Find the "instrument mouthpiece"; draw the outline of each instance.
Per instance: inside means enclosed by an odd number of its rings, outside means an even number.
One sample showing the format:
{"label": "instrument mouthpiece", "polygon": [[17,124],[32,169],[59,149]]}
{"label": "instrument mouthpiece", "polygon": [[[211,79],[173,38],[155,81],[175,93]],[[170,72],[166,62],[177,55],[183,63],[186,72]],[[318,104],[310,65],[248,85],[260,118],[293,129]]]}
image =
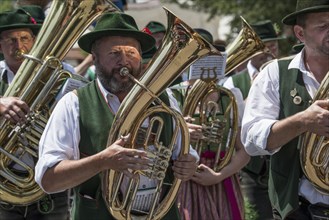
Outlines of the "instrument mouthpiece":
{"label": "instrument mouthpiece", "polygon": [[128,75],[129,73],[129,69],[127,67],[123,67],[122,69],[121,67],[120,74],[122,77],[123,77]]}
{"label": "instrument mouthpiece", "polygon": [[25,50],[19,49],[15,51],[15,57],[18,61],[19,60],[23,59],[23,55],[27,52],[23,51]]}

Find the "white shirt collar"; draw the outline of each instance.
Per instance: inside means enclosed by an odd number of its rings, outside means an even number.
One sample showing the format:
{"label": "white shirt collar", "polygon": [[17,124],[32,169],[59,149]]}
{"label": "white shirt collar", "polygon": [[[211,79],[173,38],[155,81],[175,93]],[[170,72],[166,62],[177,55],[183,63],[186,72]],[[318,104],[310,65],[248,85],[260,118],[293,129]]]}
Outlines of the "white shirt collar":
{"label": "white shirt collar", "polygon": [[115,113],[118,111],[118,110],[121,103],[120,102],[117,96],[107,91],[102,84],[98,78],[96,78],[97,83],[101,92],[101,93],[106,100],[110,107],[114,114]]}
{"label": "white shirt collar", "polygon": [[252,65],[250,59],[247,64],[247,68],[250,78],[253,79],[255,75],[256,74],[260,72]]}
{"label": "white shirt collar", "polygon": [[305,74],[309,77],[313,79],[317,82],[317,81],[315,77],[312,72],[311,72],[306,68],[305,63],[303,60],[304,54],[304,49],[302,49],[302,51],[296,55],[290,63],[288,67],[288,69],[294,69],[292,68],[298,69],[304,74]]}
{"label": "white shirt collar", "polygon": [[308,72],[305,67],[305,66],[304,62],[301,62],[304,55],[303,49],[301,52],[295,55],[295,56],[290,63],[288,67],[288,69],[294,69],[292,68],[298,69],[302,72],[304,73]]}

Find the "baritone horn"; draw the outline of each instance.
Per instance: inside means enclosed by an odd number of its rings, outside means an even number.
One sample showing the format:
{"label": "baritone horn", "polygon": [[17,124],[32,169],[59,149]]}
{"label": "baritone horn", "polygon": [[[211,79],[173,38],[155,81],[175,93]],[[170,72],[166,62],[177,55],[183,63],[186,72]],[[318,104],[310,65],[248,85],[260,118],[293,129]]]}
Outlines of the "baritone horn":
{"label": "baritone horn", "polygon": [[224,87],[217,85],[215,80],[198,79],[193,85],[189,92],[188,90],[186,99],[184,103],[182,112],[184,116],[194,118],[196,124],[202,125],[202,137],[193,144],[194,149],[197,151],[201,158],[203,157],[215,159],[211,164],[211,167],[216,173],[228,164],[234,152],[235,146],[235,142],[238,130],[238,112],[236,100],[232,92]]}
{"label": "baritone horn", "polygon": [[[80,81],[84,81],[82,78],[63,70],[61,61],[85,29],[100,15],[106,11],[115,11],[119,10],[109,1],[103,0],[57,0],[52,2],[51,9],[45,20],[41,29],[29,54],[25,54],[20,51],[18,55],[26,58],[21,65],[13,81],[9,86],[4,95],[7,97],[18,97],[25,102],[30,108],[30,112],[26,117],[26,122],[22,124],[21,123],[13,124],[8,120],[4,119],[0,119],[0,201],[4,203],[9,203],[15,205],[28,205],[38,200],[45,195],[43,191],[34,180],[34,165],[38,159],[38,146],[40,138],[53,108],[56,103],[56,95],[66,80],[70,78]],[[26,158],[30,158],[28,164]]]}
{"label": "baritone horn", "polygon": [[[234,152],[235,146],[235,141],[238,130],[238,113],[237,104],[233,93],[229,90],[221,86],[217,85],[216,79],[198,79],[193,85],[191,89],[187,91],[182,111],[184,116],[195,118],[197,124],[202,125],[202,129],[203,137],[194,144],[194,147],[200,156],[207,154],[206,157],[215,158],[211,168],[217,172],[228,164]],[[226,51],[227,55],[225,73],[226,76],[233,70],[246,61],[255,56],[262,53],[267,53],[274,56],[242,16],[243,27],[236,38],[228,47]],[[214,148],[215,151],[209,150]]]}
{"label": "baritone horn", "polygon": [[[306,132],[300,138],[300,160],[302,169],[305,175],[318,191],[324,194],[329,195],[329,139],[324,136],[320,136],[314,133]],[[314,101],[319,100],[324,100],[329,98],[329,72],[328,72],[322,82],[314,98]]]}
{"label": "baritone horn", "polygon": [[[189,133],[185,121],[181,114],[167,105],[164,101],[158,98],[163,96],[166,89],[188,66],[198,59],[209,54],[219,54],[219,52],[210,44],[201,38],[201,36],[167,9],[164,8],[167,14],[167,30],[162,43],[144,74],[139,80],[130,76],[129,71],[122,69],[122,74],[129,76],[136,84],[122,103],[115,117],[114,122],[110,131],[108,141],[108,146],[115,142],[118,138],[130,134],[130,138],[125,147],[132,148],[141,148],[146,151],[152,162],[148,170],[138,170],[133,172],[140,177],[137,179],[130,179],[119,172],[112,170],[103,173],[104,178],[102,183],[103,191],[103,196],[109,210],[114,217],[118,219],[162,219],[174,203],[181,181],[181,180],[174,177],[172,181],[167,180],[167,171],[178,135],[181,134],[181,148],[180,155],[189,154]],[[148,201],[149,207],[139,208],[138,204],[138,189],[140,178],[146,178],[150,181],[156,181],[156,186]],[[148,134],[143,142],[142,146],[137,146],[137,137],[143,123],[147,118],[149,121],[149,125],[144,133]],[[165,134],[162,128],[173,121],[175,126],[170,138],[166,139],[160,140],[160,135]],[[149,147],[148,143],[151,138],[150,136],[155,137],[153,141],[153,149]],[[167,116],[167,119],[158,116],[159,114]],[[156,133],[150,135],[155,129]],[[146,204],[142,199],[142,204]]]}

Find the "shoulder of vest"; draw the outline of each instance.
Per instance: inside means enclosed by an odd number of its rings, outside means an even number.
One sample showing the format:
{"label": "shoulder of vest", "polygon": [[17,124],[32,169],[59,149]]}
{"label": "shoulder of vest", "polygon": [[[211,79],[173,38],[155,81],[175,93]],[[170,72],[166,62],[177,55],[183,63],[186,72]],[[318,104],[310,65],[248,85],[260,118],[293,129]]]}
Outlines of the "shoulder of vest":
{"label": "shoulder of vest", "polygon": [[244,70],[240,72],[235,75],[232,76],[232,80],[234,85],[237,86],[241,84],[241,83],[244,84],[247,82],[245,81],[250,81],[250,79],[251,81],[250,76],[247,70]]}
{"label": "shoulder of vest", "polygon": [[295,56],[296,55],[291,55],[293,56],[284,57],[277,60],[279,69],[279,74],[283,73],[281,72],[286,72],[295,71],[294,69],[290,69],[289,71],[288,67],[290,63]]}
{"label": "shoulder of vest", "polygon": [[281,58],[278,59],[278,62],[289,61],[290,61],[297,55],[293,55],[289,56]]}
{"label": "shoulder of vest", "polygon": [[89,90],[93,87],[94,87],[96,82],[94,81],[89,82],[87,85],[81,87],[76,90],[78,94],[85,92]]}
{"label": "shoulder of vest", "polygon": [[234,79],[235,78],[239,78],[246,75],[246,74],[250,75],[249,74],[247,69],[242,70],[241,72],[239,72],[231,77]]}

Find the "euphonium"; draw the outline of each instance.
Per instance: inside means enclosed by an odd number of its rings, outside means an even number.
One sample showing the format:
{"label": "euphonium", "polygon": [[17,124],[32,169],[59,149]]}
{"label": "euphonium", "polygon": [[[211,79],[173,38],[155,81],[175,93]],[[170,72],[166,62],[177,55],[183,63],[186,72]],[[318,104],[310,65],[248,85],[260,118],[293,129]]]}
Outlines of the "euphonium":
{"label": "euphonium", "polygon": [[[201,57],[208,54],[215,54],[219,53],[214,47],[205,41],[191,28],[169,11],[165,9],[167,13],[168,27],[161,46],[158,50],[144,74],[140,80],[132,79],[137,83],[123,101],[115,117],[108,139],[108,146],[115,142],[118,138],[130,134],[130,138],[126,146],[130,148],[139,148],[135,145],[138,131],[145,118],[148,118],[151,125],[155,124],[155,120],[159,124],[154,144],[156,150],[148,151],[147,146],[149,135],[144,142],[143,148],[152,159],[153,163],[148,170],[144,171],[140,170],[134,172],[152,179],[157,179],[156,193],[151,199],[151,206],[147,211],[137,210],[132,208],[135,200],[139,180],[129,179],[129,183],[125,193],[120,190],[124,178],[122,173],[112,170],[103,173],[103,196],[112,215],[118,219],[131,219],[135,218],[150,219],[161,219],[168,211],[174,202],[181,180],[175,178],[173,182],[168,182],[164,181],[164,176],[170,162],[172,152],[177,136],[180,131],[182,137],[180,154],[189,154],[189,133],[183,117],[176,111],[163,103],[158,97],[188,66]],[[168,146],[160,142],[158,137],[163,123],[162,119],[158,117],[150,117],[156,113],[165,113],[173,118],[175,126],[172,137],[172,140],[168,140]],[[168,193],[164,192],[163,187],[168,187]],[[150,128],[147,128],[147,134],[150,134]],[[151,108],[151,103],[158,103]],[[134,212],[138,211],[140,215],[135,215]],[[126,74],[129,76],[128,71],[122,71]]]}
{"label": "euphonium", "polygon": [[216,172],[220,170],[228,164],[231,158],[235,148],[235,141],[238,129],[238,112],[236,100],[232,92],[225,88],[216,84],[216,81],[212,80],[206,81],[208,80],[198,79],[193,85],[191,89],[188,92],[184,103],[182,112],[184,116],[195,118],[197,124],[202,125],[202,133],[203,137],[196,142],[193,147],[201,157],[202,152],[212,149],[216,149],[214,160],[211,168]]}
{"label": "euphonium", "polygon": [[[34,181],[34,165],[38,158],[38,146],[39,140],[55,103],[55,97],[60,88],[65,80],[72,77],[77,77],[66,71],[62,70],[61,61],[85,29],[100,15],[104,12],[110,10],[117,10],[109,0],[107,5],[105,0],[57,0],[52,3],[50,11],[37,37],[33,47],[28,55],[20,54],[26,58],[19,69],[12,83],[7,90],[4,96],[10,96],[19,97],[29,105],[31,112],[26,118],[26,123],[13,125],[8,120],[2,119],[0,123],[0,201],[7,202],[16,205],[29,205],[42,197],[44,193]],[[25,174],[19,174],[13,170],[14,166],[19,168]],[[30,164],[25,162],[24,157],[31,158]]]}
{"label": "euphonium", "polygon": [[227,51],[227,62],[225,72],[226,75],[243,63],[248,60],[257,55],[262,53],[266,53],[271,54],[274,58],[274,56],[251,27],[242,16],[240,16],[242,20],[243,25],[241,30],[238,35],[232,43],[228,45]]}
{"label": "euphonium", "polygon": [[[319,192],[329,195],[329,139],[326,137],[317,135],[316,133],[306,132],[301,136],[300,141],[300,158],[302,169],[305,175],[315,187]],[[329,87],[329,72],[328,72],[322,82],[314,98],[314,101],[328,99]]]}
{"label": "euphonium", "polygon": [[[206,150],[211,146],[218,146],[215,155],[214,163],[212,168],[217,172],[228,164],[234,151],[235,141],[238,129],[238,113],[236,100],[232,92],[224,87],[217,85],[215,81],[208,79],[200,79],[195,82],[192,87],[187,93],[182,111],[184,116],[193,116],[199,107],[199,111],[196,123],[203,126],[203,137],[195,143],[195,148],[201,156],[201,152]],[[272,53],[265,45],[242,16],[243,27],[239,34],[226,50],[227,54],[226,66],[225,71],[225,75],[229,74],[234,69],[247,60],[261,53]],[[213,101],[210,97],[215,95],[218,101]]]}

